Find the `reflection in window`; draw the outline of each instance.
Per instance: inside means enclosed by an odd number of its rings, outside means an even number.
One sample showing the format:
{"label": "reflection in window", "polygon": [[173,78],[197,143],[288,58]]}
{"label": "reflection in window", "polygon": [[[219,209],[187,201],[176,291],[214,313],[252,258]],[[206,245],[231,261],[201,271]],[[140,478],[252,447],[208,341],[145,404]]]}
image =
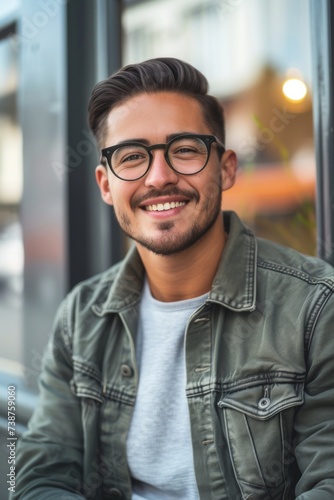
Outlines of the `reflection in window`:
{"label": "reflection in window", "polygon": [[21,131],[17,120],[18,56],[11,41],[8,37],[0,41],[0,73],[2,77],[0,81],[0,318],[1,346],[0,350],[1,370],[12,369],[21,359],[22,308],[23,268],[23,254],[22,233],[19,214],[22,191],[22,160]]}
{"label": "reflection in window", "polygon": [[[315,158],[313,140],[311,70],[311,54],[308,3],[302,0],[194,0],[181,2],[177,0],[138,1],[125,9],[123,20],[125,35],[124,64],[159,56],[173,56],[188,61],[204,73],[209,80],[210,91],[220,99],[224,105],[227,125],[227,147],[236,151],[239,159],[239,174],[236,185],[229,191],[223,194],[223,209],[234,209],[260,235],[287,245],[309,254],[316,254],[315,198]],[[287,79],[300,80],[306,87],[307,93],[300,99],[293,99],[283,92],[283,86]]]}

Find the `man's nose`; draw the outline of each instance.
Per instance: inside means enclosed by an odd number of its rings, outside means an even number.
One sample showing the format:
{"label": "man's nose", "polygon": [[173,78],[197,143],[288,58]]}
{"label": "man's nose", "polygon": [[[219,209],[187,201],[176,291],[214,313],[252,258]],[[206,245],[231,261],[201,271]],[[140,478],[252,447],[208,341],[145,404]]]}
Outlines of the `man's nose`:
{"label": "man's nose", "polygon": [[168,184],[175,184],[178,182],[179,178],[178,174],[169,166],[164,155],[164,150],[156,150],[152,152],[153,157],[150,168],[145,178],[145,186],[153,186],[160,189],[164,186]]}

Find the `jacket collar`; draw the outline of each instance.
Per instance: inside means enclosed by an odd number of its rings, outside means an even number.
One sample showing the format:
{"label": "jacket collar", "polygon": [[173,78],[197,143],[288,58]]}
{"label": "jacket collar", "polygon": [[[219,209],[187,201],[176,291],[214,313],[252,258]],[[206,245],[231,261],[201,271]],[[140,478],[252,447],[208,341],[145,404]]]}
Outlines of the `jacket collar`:
{"label": "jacket collar", "polygon": [[[256,295],[256,271],[257,245],[255,236],[241,221],[234,212],[224,212],[224,227],[229,235],[207,301],[217,303],[235,311],[251,311],[255,309]],[[140,299],[145,273],[140,257],[135,247],[133,246],[119,267],[105,302],[94,306],[95,312],[99,315],[120,311],[134,306]]]}
{"label": "jacket collar", "polygon": [[208,299],[213,302],[217,302],[234,311],[255,311],[256,295],[257,261],[257,241],[252,231],[245,226],[234,212],[224,212],[224,225],[225,229],[228,234],[228,239],[225,246],[216,275],[213,281],[212,288]]}

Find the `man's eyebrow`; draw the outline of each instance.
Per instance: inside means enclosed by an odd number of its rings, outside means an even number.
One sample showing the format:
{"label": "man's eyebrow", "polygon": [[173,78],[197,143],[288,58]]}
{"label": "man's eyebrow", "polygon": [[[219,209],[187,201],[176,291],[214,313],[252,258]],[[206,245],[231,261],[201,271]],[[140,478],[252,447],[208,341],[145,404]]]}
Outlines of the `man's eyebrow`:
{"label": "man's eyebrow", "polygon": [[176,137],[177,137],[181,135],[197,135],[196,132],[192,131],[180,131],[175,133],[174,133],[167,136],[167,142],[168,142]]}
{"label": "man's eyebrow", "polygon": [[[119,145],[123,145],[121,144],[132,142],[137,143],[141,143],[146,145],[150,145],[150,143],[147,139],[143,138],[130,138],[126,139],[116,144]],[[178,136],[186,134],[196,134],[192,131],[180,131],[175,133],[174,133],[167,136],[166,139],[166,143]]]}
{"label": "man's eyebrow", "polygon": [[149,141],[147,139],[141,138],[129,138],[127,139],[126,139],[117,143],[117,145],[121,145],[125,143],[125,144],[131,142],[137,143],[139,142],[144,144],[149,145]]}

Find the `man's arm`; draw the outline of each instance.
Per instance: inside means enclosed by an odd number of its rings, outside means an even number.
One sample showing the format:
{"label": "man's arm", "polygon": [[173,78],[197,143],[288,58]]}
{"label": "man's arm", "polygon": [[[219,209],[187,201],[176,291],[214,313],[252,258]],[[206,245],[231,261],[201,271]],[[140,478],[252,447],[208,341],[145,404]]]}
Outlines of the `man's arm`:
{"label": "man's arm", "polygon": [[72,394],[69,383],[72,377],[72,365],[68,339],[65,338],[63,313],[65,301],[58,313],[52,337],[44,361],[44,365],[40,379],[40,396],[39,403],[29,423],[29,429],[18,442],[16,469],[17,470],[15,493],[12,493],[11,500],[50,500],[55,499],[60,500],[81,499],[85,498],[79,492],[82,479],[83,445],[80,404],[77,398]]}
{"label": "man's arm", "polygon": [[302,475],[296,487],[296,500],[327,500],[334,499],[334,298],[332,294],[327,303],[320,314],[314,330],[311,334],[308,354],[306,359],[307,365],[307,379],[305,387],[305,401],[297,413],[295,423],[295,456]]}

